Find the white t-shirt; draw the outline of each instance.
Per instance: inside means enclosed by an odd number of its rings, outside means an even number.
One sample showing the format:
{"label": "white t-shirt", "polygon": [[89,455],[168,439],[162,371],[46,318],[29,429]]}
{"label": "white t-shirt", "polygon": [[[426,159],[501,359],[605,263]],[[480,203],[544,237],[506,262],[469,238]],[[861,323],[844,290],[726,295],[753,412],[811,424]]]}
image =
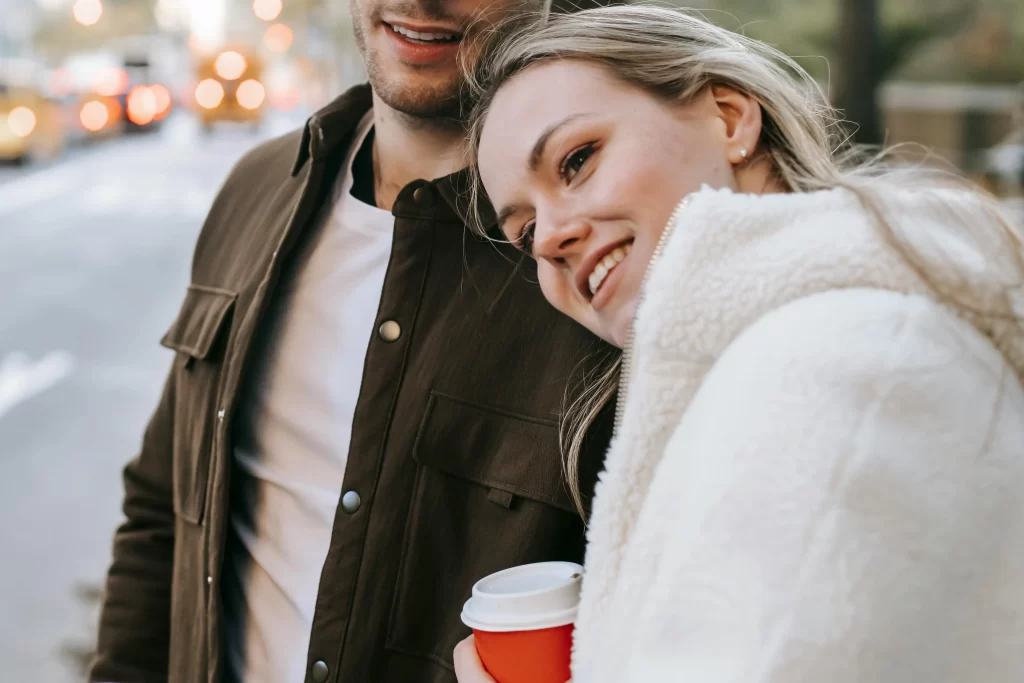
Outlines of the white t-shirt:
{"label": "white t-shirt", "polygon": [[372,126],[372,111],[360,125],[329,213],[315,240],[307,263],[295,272],[285,271],[257,343],[253,372],[242,392],[235,425],[235,472],[232,480],[231,537],[223,580],[228,673],[244,683],[302,683],[320,577],[327,554],[347,461],[353,417],[359,393],[364,361],[376,317],[391,250],[394,220],[391,213],[352,197],[352,163]]}

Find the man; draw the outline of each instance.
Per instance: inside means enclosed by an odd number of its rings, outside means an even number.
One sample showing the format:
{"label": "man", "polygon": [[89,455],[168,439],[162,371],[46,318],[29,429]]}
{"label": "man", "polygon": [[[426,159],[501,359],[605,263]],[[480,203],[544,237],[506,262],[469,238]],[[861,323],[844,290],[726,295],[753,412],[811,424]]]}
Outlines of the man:
{"label": "man", "polygon": [[[116,535],[91,680],[122,683],[239,681],[285,683],[453,683],[452,648],[469,633],[458,617],[475,581],[496,570],[537,560],[582,560],[584,529],[563,483],[556,425],[567,381],[600,344],[543,302],[530,265],[509,248],[472,238],[463,222],[466,182],[456,53],[510,12],[535,8],[520,0],[352,0],[353,21],[372,85],[355,88],[309,119],[305,129],[258,147],[240,162],[216,199],[196,247],[191,280],[183,305],[161,344],[177,352],[161,400],[146,430],[140,454],[124,469],[126,521]],[[607,437],[606,422],[585,455],[583,490],[591,490]]]}

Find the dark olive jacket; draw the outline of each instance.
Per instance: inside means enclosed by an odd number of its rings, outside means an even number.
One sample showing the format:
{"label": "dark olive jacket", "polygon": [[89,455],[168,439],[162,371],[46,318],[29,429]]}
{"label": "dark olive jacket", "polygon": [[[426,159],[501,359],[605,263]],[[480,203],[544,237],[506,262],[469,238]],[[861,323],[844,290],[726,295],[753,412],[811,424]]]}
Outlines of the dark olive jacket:
{"label": "dark olive jacket", "polygon": [[[459,613],[476,580],[503,567],[544,560],[583,560],[584,528],[566,491],[558,442],[557,422],[567,387],[587,360],[608,349],[545,302],[537,285],[534,265],[506,246],[475,238],[465,226],[465,172],[439,180],[411,182],[395,201],[393,246],[374,330],[366,330],[369,341],[342,491],[355,491],[362,502],[354,512],[339,504],[317,598],[306,676],[308,683],[454,683],[452,649],[468,632]],[[190,283],[179,313],[161,343],[176,353],[163,393],[144,435],[141,451],[124,471],[126,521],[116,533],[91,680],[124,683],[218,683],[225,680],[221,579],[227,541],[232,472],[232,421],[245,377],[262,360],[251,351],[284,269],[301,268],[354,131],[372,104],[369,87],[360,85],[312,117],[304,129],[262,145],[239,162],[215,201],[196,247]],[[609,434],[604,421],[583,457],[583,490],[591,492]]]}

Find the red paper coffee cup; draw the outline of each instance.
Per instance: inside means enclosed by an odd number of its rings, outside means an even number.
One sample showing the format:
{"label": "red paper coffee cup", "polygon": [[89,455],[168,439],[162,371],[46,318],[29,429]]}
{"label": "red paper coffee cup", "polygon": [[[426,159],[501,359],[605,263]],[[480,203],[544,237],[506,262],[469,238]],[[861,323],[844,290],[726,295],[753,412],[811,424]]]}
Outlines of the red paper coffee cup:
{"label": "red paper coffee cup", "polygon": [[493,574],[476,583],[462,613],[462,620],[474,631],[477,650],[486,669],[500,683],[565,683],[571,678],[570,663],[573,626],[578,609],[582,571],[581,565],[565,562],[547,562],[516,567]]}

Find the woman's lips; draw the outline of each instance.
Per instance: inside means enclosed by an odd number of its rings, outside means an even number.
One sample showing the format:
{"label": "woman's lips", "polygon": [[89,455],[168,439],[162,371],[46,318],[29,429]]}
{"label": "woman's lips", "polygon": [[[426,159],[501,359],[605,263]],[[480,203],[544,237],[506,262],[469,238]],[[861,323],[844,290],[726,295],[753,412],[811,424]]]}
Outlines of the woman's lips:
{"label": "woman's lips", "polygon": [[631,247],[631,243],[626,243],[615,248],[603,257],[596,265],[594,269],[588,276],[588,284],[591,296],[597,293],[604,280],[625,258],[628,254]]}
{"label": "woman's lips", "polygon": [[596,281],[592,284],[591,279],[600,264],[608,259],[610,265],[607,270],[612,270],[614,265],[623,259],[608,258],[617,250],[632,244],[633,239],[629,238],[594,248],[585,254],[578,267],[572,275],[576,287],[582,297],[587,301],[591,300],[594,294],[599,287],[600,283]]}
{"label": "woman's lips", "polygon": [[[627,261],[632,247],[632,241],[615,248],[598,263],[590,277],[590,282],[597,285],[591,288],[592,293],[590,304],[595,311],[599,311],[610,301],[627,269],[624,265]],[[602,267],[606,272],[602,275],[600,274]]]}

